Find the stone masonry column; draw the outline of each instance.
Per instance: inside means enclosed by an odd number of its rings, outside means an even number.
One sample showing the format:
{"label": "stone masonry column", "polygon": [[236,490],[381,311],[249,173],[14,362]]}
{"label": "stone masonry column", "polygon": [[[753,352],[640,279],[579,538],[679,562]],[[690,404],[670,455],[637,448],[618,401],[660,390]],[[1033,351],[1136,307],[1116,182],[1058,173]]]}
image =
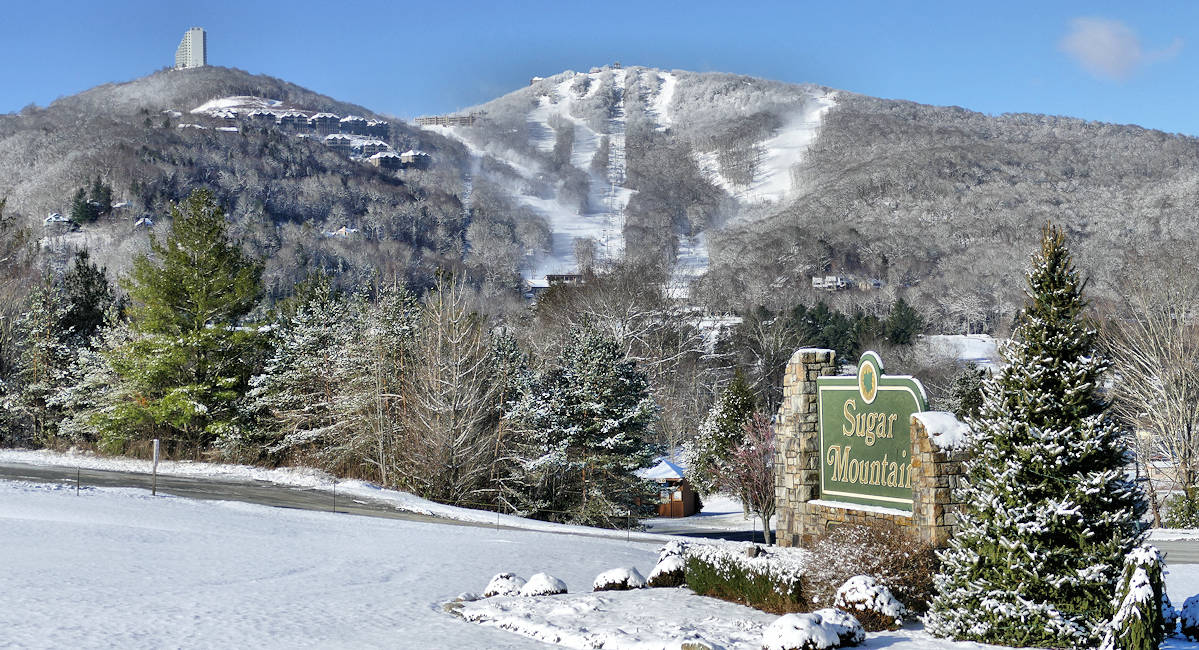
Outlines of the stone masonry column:
{"label": "stone masonry column", "polygon": [[815,531],[805,531],[804,502],[819,498],[819,429],[816,379],[821,376],[835,374],[835,352],[827,349],[803,348],[793,354],[786,368],[783,380],[783,399],[778,412],[775,463],[776,478],[777,544],[781,546],[797,546],[801,544],[807,532],[809,536]]}

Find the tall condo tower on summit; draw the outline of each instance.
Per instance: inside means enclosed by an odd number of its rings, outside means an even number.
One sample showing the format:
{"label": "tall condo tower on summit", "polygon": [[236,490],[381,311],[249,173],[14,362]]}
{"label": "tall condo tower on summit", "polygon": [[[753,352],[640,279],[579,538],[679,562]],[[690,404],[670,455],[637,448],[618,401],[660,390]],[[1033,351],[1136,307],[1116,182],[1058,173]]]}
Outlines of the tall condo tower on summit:
{"label": "tall condo tower on summit", "polygon": [[201,67],[206,65],[206,31],[199,27],[193,27],[186,31],[175,55],[175,69]]}

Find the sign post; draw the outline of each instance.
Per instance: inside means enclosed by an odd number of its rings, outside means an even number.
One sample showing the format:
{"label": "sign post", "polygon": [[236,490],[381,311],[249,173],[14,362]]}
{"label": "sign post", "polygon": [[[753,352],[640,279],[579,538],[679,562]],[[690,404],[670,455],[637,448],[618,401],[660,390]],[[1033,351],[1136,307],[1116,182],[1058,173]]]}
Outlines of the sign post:
{"label": "sign post", "polygon": [[156,495],[157,470],[160,454],[160,439],[153,439],[153,460],[152,483],[152,495]]}

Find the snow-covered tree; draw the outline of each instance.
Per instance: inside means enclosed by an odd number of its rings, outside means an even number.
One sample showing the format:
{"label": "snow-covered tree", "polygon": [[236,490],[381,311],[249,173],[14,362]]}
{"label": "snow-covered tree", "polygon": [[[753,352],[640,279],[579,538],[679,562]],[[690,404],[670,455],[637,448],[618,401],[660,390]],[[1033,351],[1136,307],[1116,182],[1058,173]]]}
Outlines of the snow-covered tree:
{"label": "snow-covered tree", "polygon": [[74,355],[68,342],[72,336],[71,329],[61,329],[68,310],[60,290],[49,284],[34,291],[30,297],[28,309],[19,317],[18,328],[24,347],[20,360],[20,388],[17,411],[28,424],[32,442],[41,445],[52,445],[57,437],[58,410],[51,402],[52,396],[63,384]]}
{"label": "snow-covered tree", "polygon": [[1165,562],[1156,547],[1144,543],[1127,556],[1115,595],[1112,602],[1116,612],[1109,624],[1105,638],[1101,646],[1102,650],[1157,650],[1164,639],[1173,633],[1176,617],[1164,587]]}
{"label": "snow-covered tree", "polygon": [[293,315],[279,323],[274,339],[273,353],[265,364],[262,373],[250,379],[249,407],[261,420],[261,440],[227,440],[222,443],[238,447],[257,443],[272,455],[319,451],[316,446],[336,437],[343,423],[338,417],[337,402],[345,368],[337,362],[351,340],[348,301],[325,281],[311,283],[304,301],[295,310]]}
{"label": "snow-covered tree", "polygon": [[720,490],[720,477],[725,474],[733,451],[745,440],[745,426],[750,422],[754,412],[756,400],[752,388],[739,371],[717,400],[702,423],[696,437],[684,446],[684,462],[688,469],[688,481],[700,492],[706,495]]}
{"label": "snow-covered tree", "polygon": [[592,328],[575,329],[555,364],[540,375],[505,415],[515,431],[515,457],[504,495],[512,507],[523,514],[544,519],[613,527],[628,525],[627,513],[654,505],[656,490],[633,473],[650,465],[654,450],[647,440],[656,410],[645,373],[634,362],[624,361],[620,343]]}
{"label": "snow-covered tree", "polygon": [[380,286],[374,300],[358,299],[352,312],[349,336],[329,371],[342,377],[336,399],[339,429],[324,450],[340,469],[358,468],[364,465],[385,485],[395,485],[397,478],[392,470],[397,465],[404,409],[403,381],[410,362],[411,344],[418,327],[419,305],[414,295],[397,281]]}
{"label": "snow-covered tree", "polygon": [[1095,389],[1108,363],[1095,353],[1096,332],[1085,319],[1084,282],[1078,275],[1060,229],[1048,227],[1028,277],[1028,301],[1010,341],[1002,350],[1008,364],[995,378],[986,380],[980,416],[971,420],[974,435],[971,461],[966,462],[959,531],[942,554],[942,569],[935,581],[937,593],[926,621],[928,630],[940,636],[1017,646],[1088,647],[1098,644],[1113,611],[1111,601],[1125,556],[1138,541],[1137,522],[1145,506],[1137,488],[1123,473],[1126,454],[1118,429]]}
{"label": "snow-covered tree", "polygon": [[422,304],[420,325],[413,342],[411,363],[403,378],[404,409],[402,453],[397,456],[397,483],[405,489],[439,502],[476,504],[495,501],[494,467],[501,452],[498,425],[504,384],[495,381],[493,350],[487,335],[487,320],[469,308],[465,287],[443,278]]}
{"label": "snow-covered tree", "polygon": [[756,413],[743,425],[741,439],[737,445],[730,450],[727,460],[716,469],[716,487],[733,494],[739,495],[746,510],[761,519],[765,544],[773,544],[770,523],[776,509],[776,489],[775,462],[776,440],[774,427],[769,417]]}

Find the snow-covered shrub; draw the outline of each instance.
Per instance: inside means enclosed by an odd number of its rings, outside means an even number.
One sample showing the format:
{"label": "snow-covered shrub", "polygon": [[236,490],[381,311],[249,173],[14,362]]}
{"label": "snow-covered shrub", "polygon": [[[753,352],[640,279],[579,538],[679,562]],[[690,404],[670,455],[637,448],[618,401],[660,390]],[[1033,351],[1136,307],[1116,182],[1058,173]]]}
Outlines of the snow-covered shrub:
{"label": "snow-covered shrub", "polygon": [[1179,612],[1172,604],[1166,592],[1163,589],[1162,596],[1161,612],[1165,636],[1168,638],[1176,633],[1179,619]]}
{"label": "snow-covered shrub", "polygon": [[1199,641],[1199,595],[1187,597],[1179,613],[1179,621],[1180,631],[1188,640],[1195,641]]}
{"label": "snow-covered shrub", "polygon": [[1126,556],[1123,570],[1112,604],[1116,611],[1108,626],[1102,646],[1105,650],[1129,650],[1156,649],[1165,638],[1174,632],[1172,609],[1165,594],[1163,579],[1164,560],[1156,547],[1143,543]]}
{"label": "snow-covered shrub", "polygon": [[680,587],[686,585],[686,561],[681,555],[670,555],[659,562],[651,572],[647,581],[648,587]]}
{"label": "snow-covered shrub", "polygon": [[845,525],[832,528],[810,546],[811,555],[804,572],[805,588],[813,605],[824,606],[832,604],[838,588],[854,575],[868,575],[887,585],[904,606],[917,613],[925,612],[933,593],[932,577],[939,567],[935,550],[929,545],[919,541],[895,527]]}
{"label": "snow-covered shrub", "polygon": [[685,557],[687,547],[687,543],[679,540],[673,540],[666,543],[659,551],[659,556],[658,561],[659,563],[671,556]]}
{"label": "snow-covered shrub", "polygon": [[567,586],[562,580],[545,573],[537,573],[532,576],[520,591],[520,596],[542,596],[568,593]]}
{"label": "snow-covered shrub", "polygon": [[1168,498],[1165,503],[1164,523],[1167,528],[1194,528],[1199,527],[1199,498],[1191,494],[1176,494]]}
{"label": "snow-covered shrub", "polygon": [[850,632],[846,638],[841,635],[844,627],[852,628],[850,621],[856,624],[851,615],[847,620],[838,617],[836,621],[825,621],[821,613],[815,612],[806,614],[798,613],[786,614],[769,625],[764,631],[762,646],[763,650],[824,650],[859,644],[865,637],[859,625],[856,629],[856,634]]}
{"label": "snow-covered shrub", "polygon": [[824,625],[834,630],[839,635],[841,647],[857,645],[864,641],[866,636],[865,630],[855,616],[843,610],[834,608],[825,608],[812,612],[820,616]]}
{"label": "snow-covered shrub", "polygon": [[898,628],[907,612],[906,608],[894,596],[888,587],[879,583],[873,576],[859,575],[851,578],[838,589],[835,599],[835,607],[851,612],[867,630],[874,631]]}
{"label": "snow-covered shrub", "polygon": [[525,579],[512,573],[504,572],[496,575],[490,580],[483,594],[484,599],[495,596],[512,596],[519,595],[521,590],[526,584]]}
{"label": "snow-covered shrub", "polygon": [[598,575],[593,582],[593,591],[618,591],[645,588],[647,584],[645,578],[634,568],[617,568],[606,571]]}
{"label": "snow-covered shrub", "polygon": [[704,544],[691,544],[686,547],[686,585],[699,594],[737,602],[762,610],[781,613],[801,611],[809,609],[809,600],[805,592],[803,574],[810,554],[803,549],[774,547],[764,548],[753,558],[745,552],[753,544],[741,543]]}

